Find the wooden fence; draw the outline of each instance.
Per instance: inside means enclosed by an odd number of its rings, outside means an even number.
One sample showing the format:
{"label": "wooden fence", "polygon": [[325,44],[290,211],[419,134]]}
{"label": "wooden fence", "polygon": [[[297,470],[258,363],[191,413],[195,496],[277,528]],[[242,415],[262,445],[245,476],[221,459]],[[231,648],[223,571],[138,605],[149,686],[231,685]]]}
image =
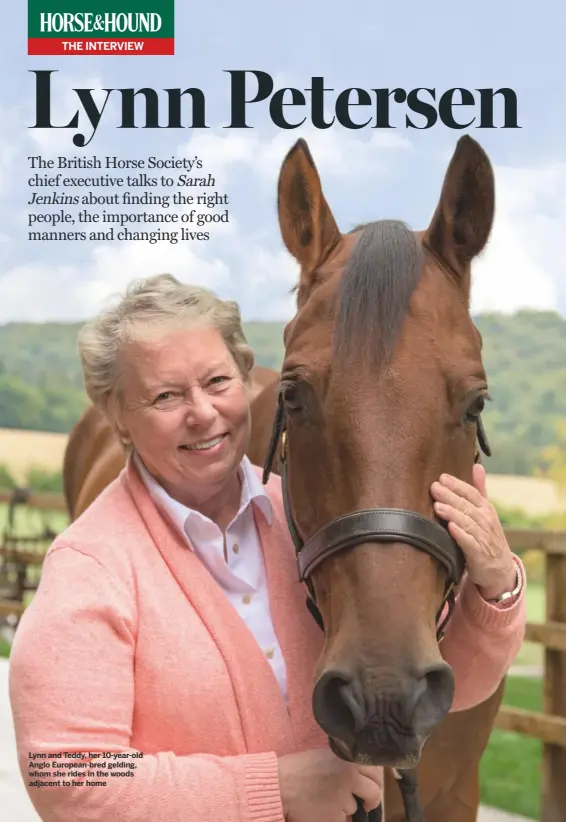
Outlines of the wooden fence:
{"label": "wooden fence", "polygon": [[[16,530],[9,518],[3,534],[0,532],[0,623],[7,620],[15,626],[23,613],[28,595],[35,591],[39,582],[44,556],[56,533],[47,527],[33,534],[23,534]],[[0,492],[0,504],[11,506],[14,519],[17,515],[17,510],[23,506],[39,512],[66,512],[65,499],[59,494],[39,494],[20,489],[15,496],[12,492]]]}
{"label": "wooden fence", "polygon": [[[566,531],[507,530],[506,534],[512,549],[517,552],[540,550],[545,554],[546,570],[546,621],[542,623],[527,623],[526,640],[542,644],[545,648],[543,713],[539,713],[506,707],[501,708],[496,720],[496,727],[540,739],[543,744],[542,789],[542,806],[540,822],[565,822],[566,818]],[[0,599],[0,618],[9,613],[17,619],[24,611],[24,598],[26,591],[33,590],[35,582],[27,583],[27,569],[36,569],[39,575],[44,552],[51,541],[47,533],[28,537],[5,536],[0,548],[0,565],[12,563],[18,572],[18,583],[10,599]],[[66,511],[65,502],[59,494],[32,494],[21,503],[41,511]],[[9,503],[12,495],[0,493],[0,503]]]}
{"label": "wooden fence", "polygon": [[546,614],[544,623],[528,623],[525,639],[544,645],[544,692],[543,713],[539,713],[506,707],[501,708],[496,720],[496,727],[540,739],[543,744],[541,811],[540,822],[565,822],[566,818],[566,531],[507,530],[506,537],[515,552],[538,550],[545,554],[546,598]]}
{"label": "wooden fence", "polygon": [[[60,494],[52,493],[38,493],[30,492],[26,499],[26,504],[31,507],[39,511],[44,511],[67,512],[67,508],[64,497]],[[0,504],[11,504],[14,493],[7,491],[0,491]]]}

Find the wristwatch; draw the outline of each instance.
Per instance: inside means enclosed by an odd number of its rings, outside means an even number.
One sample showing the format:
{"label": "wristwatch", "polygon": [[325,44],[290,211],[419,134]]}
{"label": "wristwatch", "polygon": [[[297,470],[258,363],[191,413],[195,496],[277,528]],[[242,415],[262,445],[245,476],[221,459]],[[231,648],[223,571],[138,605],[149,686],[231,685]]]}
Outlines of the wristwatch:
{"label": "wristwatch", "polygon": [[520,566],[517,563],[516,567],[517,573],[517,579],[515,587],[512,591],[505,592],[496,598],[485,600],[491,604],[497,605],[508,602],[511,600],[516,598],[521,592],[523,585],[523,577]]}

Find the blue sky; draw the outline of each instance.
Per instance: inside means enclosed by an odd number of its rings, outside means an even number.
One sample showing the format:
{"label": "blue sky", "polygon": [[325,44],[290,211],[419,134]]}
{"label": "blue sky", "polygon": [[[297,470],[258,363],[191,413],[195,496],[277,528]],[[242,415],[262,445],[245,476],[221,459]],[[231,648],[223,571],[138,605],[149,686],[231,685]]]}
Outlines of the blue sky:
{"label": "blue sky", "polygon": [[[80,320],[100,308],[106,298],[133,278],[167,270],[186,281],[198,282],[240,302],[245,319],[288,319],[294,306],[289,292],[298,272],[280,240],[275,209],[276,178],[285,152],[300,135],[307,139],[321,174],[325,194],[342,230],[377,217],[402,218],[414,228],[426,227],[436,204],[447,162],[461,133],[439,124],[427,131],[399,127],[387,133],[368,128],[353,132],[338,126],[323,132],[308,127],[278,132],[259,106],[252,116],[253,130],[228,131],[228,69],[258,69],[272,74],[278,87],[309,88],[311,76],[324,76],[327,88],[435,87],[438,95],[448,88],[512,87],[518,95],[520,130],[465,130],[481,142],[494,164],[497,189],[496,221],[489,247],[475,266],[471,308],[476,311],[493,309],[509,312],[528,307],[566,311],[566,58],[563,41],[566,13],[556,2],[506,4],[480,1],[471,4],[398,2],[387,4],[354,0],[344,4],[288,0],[281,4],[221,0],[176,4],[176,56],[166,57],[102,56],[28,57],[26,53],[27,15],[25,2],[11,3],[4,17],[0,101],[0,321]],[[217,189],[230,196],[230,223],[215,231],[209,243],[35,243],[27,241],[28,155],[40,153],[44,156],[199,156],[217,180]],[[198,86],[206,93],[209,131],[118,130],[111,110],[86,150],[73,147],[69,130],[36,131],[28,128],[34,121],[34,78],[29,69],[58,69],[53,81],[54,120],[66,123],[77,108],[73,87],[110,88],[151,86],[157,88]]]}

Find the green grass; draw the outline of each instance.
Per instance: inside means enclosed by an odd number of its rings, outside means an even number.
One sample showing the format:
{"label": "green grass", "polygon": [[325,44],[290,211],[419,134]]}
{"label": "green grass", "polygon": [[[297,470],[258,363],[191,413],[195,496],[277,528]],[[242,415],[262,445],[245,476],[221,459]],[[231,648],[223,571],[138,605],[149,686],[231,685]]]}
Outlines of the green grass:
{"label": "green grass", "polygon": [[[480,770],[482,801],[488,805],[536,820],[540,815],[542,742],[520,734],[495,729],[492,733],[490,742],[482,759]],[[537,712],[543,711],[543,681],[535,678],[508,677],[503,704]],[[527,590],[527,617],[529,621],[544,622],[546,618],[544,586],[529,583]],[[515,665],[543,666],[543,647],[534,643],[524,642],[516,660]]]}
{"label": "green grass", "polygon": [[[30,509],[25,506],[17,506],[15,514],[15,532],[21,535],[36,535],[42,532],[45,527],[48,526],[57,533],[65,529],[68,523],[68,516],[62,512],[50,511],[46,512]],[[3,534],[8,522],[8,506],[5,504],[0,504],[0,536]]]}
{"label": "green grass", "polygon": [[8,642],[0,635],[0,658],[8,658],[10,653],[10,646]]}
{"label": "green grass", "polygon": [[[527,619],[531,622],[546,622],[545,591],[544,586],[530,583],[527,584]],[[542,667],[544,659],[544,650],[542,645],[528,642],[524,642],[515,662],[516,665]]]}
{"label": "green grass", "polygon": [[[485,804],[538,821],[540,814],[540,804],[541,788],[540,773],[542,754],[542,743],[538,740],[510,732],[494,729],[480,767],[481,791],[481,800]],[[541,712],[543,700],[543,685],[541,680],[532,678],[510,677],[507,682],[504,698],[505,705]]]}

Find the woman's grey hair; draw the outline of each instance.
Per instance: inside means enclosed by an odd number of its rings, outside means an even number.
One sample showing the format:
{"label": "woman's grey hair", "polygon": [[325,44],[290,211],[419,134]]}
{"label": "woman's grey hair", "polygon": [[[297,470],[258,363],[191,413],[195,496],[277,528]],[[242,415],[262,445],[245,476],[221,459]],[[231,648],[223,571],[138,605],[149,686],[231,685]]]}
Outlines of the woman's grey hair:
{"label": "woman's grey hair", "polygon": [[204,324],[218,329],[244,380],[249,382],[249,373],[254,363],[254,352],[247,342],[243,331],[239,306],[235,301],[221,299],[213,292],[202,287],[181,283],[170,274],[161,274],[146,279],[134,280],[128,286],[124,294],[119,295],[117,304],[105,309],[83,326],[79,333],[78,344],[83,371],[86,392],[93,403],[107,414],[109,401],[120,399],[120,348],[123,343],[147,338],[171,330]]}

